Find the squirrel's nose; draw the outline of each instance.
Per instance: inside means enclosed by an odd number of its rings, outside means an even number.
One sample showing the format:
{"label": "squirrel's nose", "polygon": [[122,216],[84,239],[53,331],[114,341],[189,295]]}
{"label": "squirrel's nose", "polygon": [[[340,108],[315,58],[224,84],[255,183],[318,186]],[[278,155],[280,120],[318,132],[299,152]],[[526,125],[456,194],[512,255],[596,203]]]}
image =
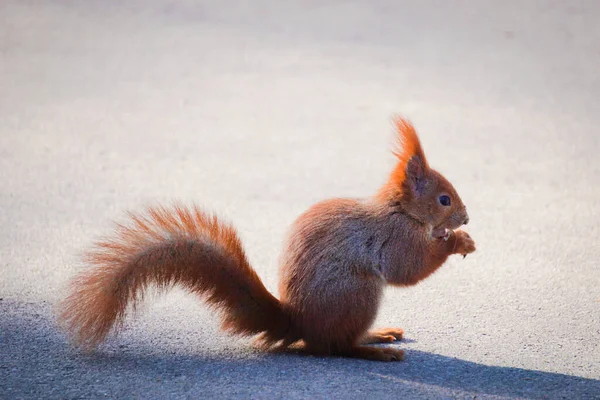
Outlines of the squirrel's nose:
{"label": "squirrel's nose", "polygon": [[466,225],[467,225],[469,221],[469,217],[467,216],[464,221],[463,224]]}

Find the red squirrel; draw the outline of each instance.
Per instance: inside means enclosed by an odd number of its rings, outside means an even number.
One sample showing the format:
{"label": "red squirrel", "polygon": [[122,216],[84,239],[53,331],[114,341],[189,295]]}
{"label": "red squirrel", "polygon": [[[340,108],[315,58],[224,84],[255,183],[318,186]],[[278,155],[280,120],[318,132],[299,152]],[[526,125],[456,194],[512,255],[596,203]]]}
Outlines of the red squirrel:
{"label": "red squirrel", "polygon": [[196,207],[151,207],[143,214],[130,214],[130,225],[119,225],[115,237],[98,243],[85,257],[91,267],[72,280],[71,293],[61,304],[59,320],[76,345],[89,349],[96,347],[114,327],[122,324],[128,305],[137,305],[150,283],[164,289],[177,285],[199,295],[221,312],[223,329],[232,333],[247,336],[257,335],[257,343],[265,348],[300,348],[311,354],[341,356],[383,361],[404,360],[404,351],[396,348],[367,346],[368,344],[393,342],[402,338],[403,329],[393,328],[368,331],[376,316],[385,285],[404,286],[413,285],[431,275],[453,254],[465,255],[475,251],[475,243],[466,232],[456,229],[469,221],[465,206],[450,182],[429,166],[415,130],[408,120],[396,117],[394,121],[399,145],[395,152],[397,163],[388,180],[374,196],[366,199],[330,199],[314,205],[298,218],[292,227],[280,260],[279,300],[267,290],[248,261],[236,232],[232,226]]}

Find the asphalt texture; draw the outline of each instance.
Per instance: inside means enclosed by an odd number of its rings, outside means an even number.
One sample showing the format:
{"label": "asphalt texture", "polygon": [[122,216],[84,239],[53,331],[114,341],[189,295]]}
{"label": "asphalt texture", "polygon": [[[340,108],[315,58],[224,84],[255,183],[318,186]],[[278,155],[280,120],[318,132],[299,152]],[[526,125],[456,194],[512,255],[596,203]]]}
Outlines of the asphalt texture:
{"label": "asphalt texture", "polygon": [[[2,0],[0,12],[0,399],[106,398],[460,398],[600,399],[600,51],[600,3],[595,1],[348,1],[318,2],[150,0],[128,1]],[[398,112],[411,119],[419,131],[430,164],[453,182],[470,212],[469,231],[479,250],[465,259],[453,257],[433,276],[413,288],[387,290],[375,326],[403,326],[407,339],[394,345],[406,350],[405,362],[391,363],[260,352],[249,341],[219,333],[217,316],[198,299],[180,290],[150,294],[137,314],[128,317],[124,331],[89,355],[73,349],[55,323],[55,303],[65,296],[67,281],[83,268],[79,255],[95,240],[110,233],[113,221],[122,221],[126,210],[175,201],[200,204],[232,221],[238,227],[250,260],[270,291],[277,293],[277,258],[287,226],[307,207],[324,198],[370,196],[385,180],[393,164],[391,114]]]}

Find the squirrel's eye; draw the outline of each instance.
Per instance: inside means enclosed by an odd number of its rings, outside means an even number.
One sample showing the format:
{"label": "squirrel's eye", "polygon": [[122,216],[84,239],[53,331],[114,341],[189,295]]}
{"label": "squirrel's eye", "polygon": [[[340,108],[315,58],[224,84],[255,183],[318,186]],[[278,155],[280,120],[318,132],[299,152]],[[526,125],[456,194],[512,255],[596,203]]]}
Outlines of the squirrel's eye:
{"label": "squirrel's eye", "polygon": [[449,196],[445,195],[441,195],[440,197],[439,195],[439,201],[441,205],[445,206],[449,206],[451,205],[451,201]]}

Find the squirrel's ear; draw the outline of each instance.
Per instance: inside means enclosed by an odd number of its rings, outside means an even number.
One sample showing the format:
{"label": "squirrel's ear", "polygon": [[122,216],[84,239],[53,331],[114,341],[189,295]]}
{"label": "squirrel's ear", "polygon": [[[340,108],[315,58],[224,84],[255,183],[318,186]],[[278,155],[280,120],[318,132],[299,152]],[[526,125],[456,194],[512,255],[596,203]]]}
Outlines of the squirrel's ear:
{"label": "squirrel's ear", "polygon": [[397,140],[397,146],[393,151],[399,161],[394,172],[394,177],[397,182],[402,183],[408,179],[419,179],[423,181],[429,167],[416,132],[412,124],[408,121],[396,115],[393,120],[398,135]]}
{"label": "squirrel's ear", "polygon": [[416,156],[411,157],[406,166],[405,177],[403,185],[410,190],[412,194],[417,196],[421,195],[425,186],[426,178],[426,171],[427,167],[418,155],[414,155]]}

